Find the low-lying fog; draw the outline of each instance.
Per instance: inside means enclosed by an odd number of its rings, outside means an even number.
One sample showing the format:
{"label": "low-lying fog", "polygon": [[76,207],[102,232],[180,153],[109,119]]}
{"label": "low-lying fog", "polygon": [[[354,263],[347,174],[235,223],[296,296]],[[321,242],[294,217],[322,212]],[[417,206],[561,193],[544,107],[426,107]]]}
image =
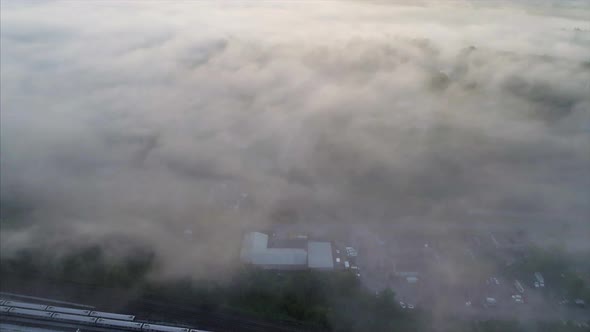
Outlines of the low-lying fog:
{"label": "low-lying fog", "polygon": [[[201,276],[229,268],[238,249],[242,230],[267,228],[285,215],[302,223],[393,224],[411,217],[423,221],[426,228],[451,219],[467,223],[484,215],[529,221],[537,229],[567,223],[554,237],[568,238],[568,250],[586,250],[590,199],[590,7],[586,1],[538,2],[402,2],[398,3],[334,2],[126,2],[2,2],[1,21],[1,253],[8,256],[19,248],[46,247],[61,250],[123,236],[154,249],[161,261],[162,275]],[[105,241],[115,253],[125,251],[124,241]],[[193,241],[183,241],[187,229],[192,230]]]}

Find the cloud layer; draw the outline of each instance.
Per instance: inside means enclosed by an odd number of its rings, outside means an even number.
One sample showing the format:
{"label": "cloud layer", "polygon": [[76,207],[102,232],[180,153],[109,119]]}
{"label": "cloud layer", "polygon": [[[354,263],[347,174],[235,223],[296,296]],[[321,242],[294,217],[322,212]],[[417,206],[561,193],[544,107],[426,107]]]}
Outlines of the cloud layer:
{"label": "cloud layer", "polygon": [[[391,222],[406,216],[437,218],[483,214],[513,215],[539,223],[567,222],[586,231],[590,207],[590,31],[587,26],[590,10],[582,1],[534,6],[501,4],[485,7],[466,2],[443,5],[426,2],[416,5],[319,2],[269,4],[237,3],[48,3],[2,4],[1,41],[1,195],[3,213],[10,218],[23,205],[29,212],[18,227],[2,227],[2,254],[22,246],[93,241],[121,233],[154,247],[172,274],[196,274],[194,266],[222,267],[233,259],[241,230],[271,225],[275,215],[294,210],[300,221]],[[178,241],[186,228],[193,229],[193,242]]]}

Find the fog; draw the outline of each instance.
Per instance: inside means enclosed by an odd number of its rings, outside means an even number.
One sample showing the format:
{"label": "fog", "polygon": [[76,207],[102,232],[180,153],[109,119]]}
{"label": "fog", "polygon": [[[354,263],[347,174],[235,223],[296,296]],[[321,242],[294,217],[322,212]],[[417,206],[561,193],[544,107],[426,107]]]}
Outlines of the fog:
{"label": "fog", "polygon": [[[158,276],[212,277],[233,267],[243,230],[266,229],[286,213],[305,224],[386,225],[413,218],[433,227],[451,220],[467,223],[483,217],[524,220],[539,229],[568,224],[563,233],[553,233],[552,241],[565,242],[573,251],[589,249],[587,239],[590,198],[590,10],[585,2],[522,2],[417,2],[382,3],[313,1],[276,3],[232,2],[74,2],[44,2],[2,3],[0,40],[1,48],[0,198],[2,211],[1,254],[10,255],[20,248],[46,247],[59,252],[90,243],[104,244],[116,256],[126,252],[129,241],[106,241],[119,236],[153,249],[161,263]],[[192,230],[192,241],[185,240],[187,228]]]}

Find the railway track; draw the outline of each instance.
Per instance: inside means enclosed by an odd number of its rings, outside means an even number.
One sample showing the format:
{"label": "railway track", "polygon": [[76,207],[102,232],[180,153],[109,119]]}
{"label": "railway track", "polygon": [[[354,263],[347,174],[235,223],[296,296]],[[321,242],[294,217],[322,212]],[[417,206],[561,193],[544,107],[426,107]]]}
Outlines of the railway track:
{"label": "railway track", "polygon": [[[155,298],[147,294],[141,297],[130,298],[126,295],[122,296],[117,289],[103,287],[75,282],[67,282],[51,280],[37,279],[34,287],[27,287],[21,283],[20,287],[14,288],[10,287],[8,282],[3,282],[2,291],[17,293],[35,289],[34,294],[25,294],[35,296],[52,297],[57,291],[62,290],[61,294],[78,294],[74,300],[106,310],[117,312],[129,312],[137,315],[137,319],[155,322],[173,322],[179,325],[189,326],[217,332],[229,331],[234,332],[261,332],[266,331],[289,332],[321,332],[326,331],[318,327],[293,321],[277,320],[265,320],[229,310],[207,310],[170,302]],[[91,302],[96,294],[100,294],[103,299],[109,297],[111,305]]]}

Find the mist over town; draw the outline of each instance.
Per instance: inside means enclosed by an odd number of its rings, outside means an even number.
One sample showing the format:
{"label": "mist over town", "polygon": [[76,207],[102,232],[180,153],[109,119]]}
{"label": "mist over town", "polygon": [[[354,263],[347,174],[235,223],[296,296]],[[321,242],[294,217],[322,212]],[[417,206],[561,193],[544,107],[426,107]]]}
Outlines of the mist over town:
{"label": "mist over town", "polygon": [[[88,304],[104,311],[134,313],[137,319],[216,331],[587,331],[590,285],[590,7],[586,1],[407,1],[385,2],[341,1],[259,2],[61,2],[2,2],[0,34],[0,299],[25,302],[9,293]],[[169,311],[173,305],[200,310],[196,316]],[[215,315],[236,318],[231,326]],[[256,320],[260,325],[248,328],[246,322]],[[16,319],[7,313],[0,321]]]}

